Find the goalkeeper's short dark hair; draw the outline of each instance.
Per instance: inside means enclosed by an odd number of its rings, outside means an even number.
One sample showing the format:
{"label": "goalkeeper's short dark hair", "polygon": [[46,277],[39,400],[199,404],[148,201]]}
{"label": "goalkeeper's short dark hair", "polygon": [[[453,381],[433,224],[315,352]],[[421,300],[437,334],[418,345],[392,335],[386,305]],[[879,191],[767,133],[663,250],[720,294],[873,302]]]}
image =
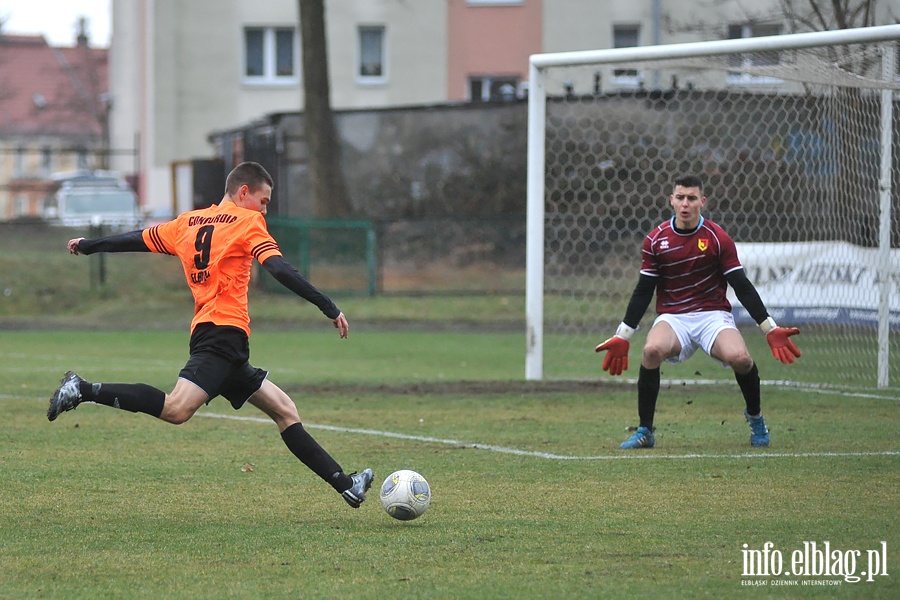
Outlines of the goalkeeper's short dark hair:
{"label": "goalkeeper's short dark hair", "polygon": [[688,174],[677,177],[674,181],[675,186],[680,186],[688,188],[696,187],[702,191],[702,181],[700,177],[692,174]]}

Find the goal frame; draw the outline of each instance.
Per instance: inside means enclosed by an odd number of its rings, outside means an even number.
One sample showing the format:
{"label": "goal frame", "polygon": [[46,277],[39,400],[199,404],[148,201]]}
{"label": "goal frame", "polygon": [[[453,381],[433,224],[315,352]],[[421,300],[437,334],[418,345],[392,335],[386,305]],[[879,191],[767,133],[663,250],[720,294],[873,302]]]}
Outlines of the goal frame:
{"label": "goal frame", "polygon": [[[545,84],[546,70],[552,67],[565,67],[680,58],[694,58],[746,52],[788,50],[823,46],[900,41],[900,25],[886,25],[862,28],[790,34],[764,37],[598,50],[535,54],[529,57],[526,218],[526,345],[525,380],[543,380],[544,320],[544,264],[546,105],[547,97]],[[877,386],[882,389],[889,386],[890,280],[886,275],[890,267],[891,176],[892,110],[893,90],[886,89],[881,92],[879,194],[879,224],[878,247],[881,266],[878,309],[878,349]],[[890,55],[883,63],[883,77],[892,76],[894,56]]]}

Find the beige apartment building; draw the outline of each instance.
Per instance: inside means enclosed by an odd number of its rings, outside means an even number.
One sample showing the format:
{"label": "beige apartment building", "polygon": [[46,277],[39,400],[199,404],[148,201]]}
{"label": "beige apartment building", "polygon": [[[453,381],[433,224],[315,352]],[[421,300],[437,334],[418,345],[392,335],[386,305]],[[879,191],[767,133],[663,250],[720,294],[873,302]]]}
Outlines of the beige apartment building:
{"label": "beige apartment building", "polygon": [[[325,0],[332,105],[338,110],[451,103],[513,100],[527,95],[528,57],[536,53],[677,43],[787,33],[789,26],[780,0]],[[251,123],[266,114],[302,111],[303,100],[297,2],[278,0],[113,0],[113,34],[109,57],[111,146],[117,148],[137,147],[140,159],[140,195],[146,209],[173,207],[173,164],[215,155],[207,137],[212,132]],[[665,86],[652,72],[601,72],[596,81],[606,89]],[[900,0],[879,1],[874,24],[896,23],[900,14]],[[133,161],[120,159],[119,170],[132,171]]]}

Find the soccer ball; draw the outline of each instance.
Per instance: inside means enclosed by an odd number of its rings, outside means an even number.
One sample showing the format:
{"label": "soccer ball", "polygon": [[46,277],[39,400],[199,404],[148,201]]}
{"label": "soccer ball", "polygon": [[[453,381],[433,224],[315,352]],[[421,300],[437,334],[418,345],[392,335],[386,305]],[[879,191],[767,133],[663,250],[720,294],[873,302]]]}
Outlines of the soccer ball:
{"label": "soccer ball", "polygon": [[396,471],[387,477],[381,486],[380,495],[381,503],[388,515],[396,519],[406,521],[415,519],[423,515],[430,504],[431,498],[430,486],[424,477],[417,472],[405,469]]}

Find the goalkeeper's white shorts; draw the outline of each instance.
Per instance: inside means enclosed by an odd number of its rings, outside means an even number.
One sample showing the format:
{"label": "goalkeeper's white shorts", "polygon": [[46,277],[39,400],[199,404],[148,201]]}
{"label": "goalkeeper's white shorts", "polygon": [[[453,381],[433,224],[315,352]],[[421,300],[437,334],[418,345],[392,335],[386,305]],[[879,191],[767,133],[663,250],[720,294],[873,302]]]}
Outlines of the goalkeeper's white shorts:
{"label": "goalkeeper's white shorts", "polygon": [[[686,361],[700,348],[710,356],[712,348],[720,332],[727,329],[737,329],[732,313],[727,311],[703,311],[694,313],[676,314],[663,314],[658,316],[654,322],[654,327],[657,323],[665,322],[673,329],[681,347],[681,353],[665,360],[670,363],[677,364]],[[728,366],[718,360],[724,366]]]}

